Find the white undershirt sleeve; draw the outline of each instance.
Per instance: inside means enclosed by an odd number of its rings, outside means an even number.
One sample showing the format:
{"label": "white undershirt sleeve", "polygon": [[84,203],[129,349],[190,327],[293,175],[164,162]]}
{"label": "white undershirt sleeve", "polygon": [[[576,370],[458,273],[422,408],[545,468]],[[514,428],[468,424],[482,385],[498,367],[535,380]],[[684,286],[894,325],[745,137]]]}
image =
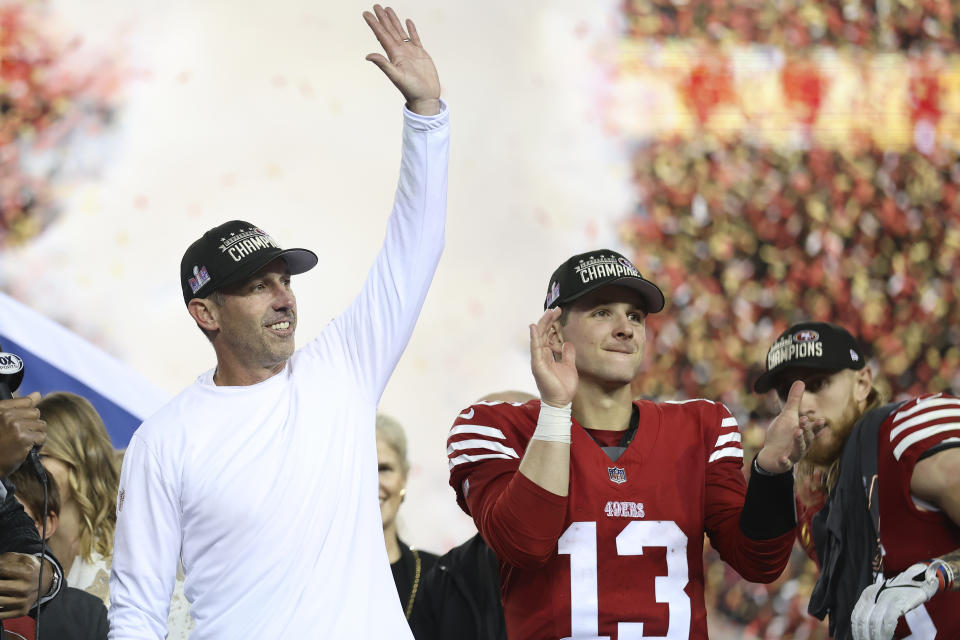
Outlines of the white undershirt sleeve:
{"label": "white undershirt sleeve", "polygon": [[124,456],[118,499],[118,511],[110,585],[109,640],[162,640],[166,637],[168,612],[180,554],[181,524],[178,491],[165,478],[157,457],[135,433]]}
{"label": "white undershirt sleeve", "polygon": [[393,208],[388,220],[385,239],[360,293],[351,305],[335,322],[340,332],[347,361],[355,368],[356,379],[373,403],[377,402],[411,335],[441,255],[444,243],[449,145],[449,127],[447,106],[443,102],[441,114],[429,117],[417,115],[405,109],[400,175]]}

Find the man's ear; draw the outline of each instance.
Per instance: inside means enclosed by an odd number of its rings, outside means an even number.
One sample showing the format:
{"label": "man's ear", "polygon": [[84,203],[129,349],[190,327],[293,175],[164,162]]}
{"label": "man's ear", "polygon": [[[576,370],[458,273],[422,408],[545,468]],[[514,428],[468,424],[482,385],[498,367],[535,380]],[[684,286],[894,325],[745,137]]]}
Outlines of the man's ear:
{"label": "man's ear", "polygon": [[47,518],[46,527],[46,539],[48,540],[54,533],[57,529],[59,524],[59,514],[53,511],[49,511]]}
{"label": "man's ear", "polygon": [[550,327],[548,335],[547,342],[553,352],[558,354],[562,352],[562,347],[564,340],[562,333],[563,328],[558,319]]}
{"label": "man's ear", "polygon": [[867,399],[873,387],[873,376],[871,367],[867,365],[855,372],[854,389],[853,388],[854,399],[858,406],[862,407],[866,406]]}
{"label": "man's ear", "polygon": [[188,304],[188,311],[200,328],[206,331],[214,331],[219,329],[219,316],[217,306],[210,299],[194,298]]}

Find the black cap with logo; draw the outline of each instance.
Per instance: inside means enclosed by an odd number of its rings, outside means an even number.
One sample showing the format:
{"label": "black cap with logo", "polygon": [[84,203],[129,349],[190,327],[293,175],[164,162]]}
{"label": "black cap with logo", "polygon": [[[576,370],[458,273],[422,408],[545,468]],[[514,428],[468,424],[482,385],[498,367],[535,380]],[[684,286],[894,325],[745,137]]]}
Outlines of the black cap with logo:
{"label": "black cap with logo", "polygon": [[245,281],[277,258],[283,258],[286,262],[291,275],[302,273],[314,267],[318,261],[316,254],[306,249],[281,249],[267,233],[249,222],[233,220],[212,228],[188,247],[182,258],[180,270],[181,285],[185,304],[194,298],[204,298],[224,287]]}
{"label": "black cap with logo", "polygon": [[804,322],[793,325],[780,335],[769,350],[766,359],[766,372],[759,377],[754,384],[754,390],[758,393],[765,393],[777,384],[779,376],[787,369],[802,368],[827,371],[837,371],[845,369],[860,370],[866,365],[861,347],[857,341],[847,330],[840,326],[821,322]]}
{"label": "black cap with logo", "polygon": [[600,249],[571,257],[557,268],[551,277],[544,304],[544,309],[564,305],[602,287],[613,285],[624,286],[638,291],[644,300],[645,310],[648,314],[657,313],[663,309],[665,302],[663,294],[657,286],[644,278],[628,259],[616,252],[608,249]]}

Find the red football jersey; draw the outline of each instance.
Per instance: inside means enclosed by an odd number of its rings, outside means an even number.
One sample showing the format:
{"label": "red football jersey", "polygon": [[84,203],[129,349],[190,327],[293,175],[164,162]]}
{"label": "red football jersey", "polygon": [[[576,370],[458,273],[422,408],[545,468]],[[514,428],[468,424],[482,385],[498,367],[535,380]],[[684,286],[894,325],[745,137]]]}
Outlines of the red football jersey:
{"label": "red football jersey", "polygon": [[[881,541],[885,576],[895,576],[913,564],[960,549],[960,527],[933,505],[925,505],[910,494],[910,483],[914,467],[922,455],[937,447],[960,445],[960,399],[942,394],[921,396],[905,404],[885,421],[879,432],[878,458],[879,505]],[[916,638],[954,640],[960,637],[960,592],[953,591],[940,594],[905,616],[906,624],[900,623],[896,638],[906,637],[912,632]]]}
{"label": "red football jersey", "polygon": [[[511,640],[562,639],[707,638],[706,612],[703,594],[703,533],[707,533],[723,558],[750,579],[771,581],[780,573],[792,547],[792,532],[770,541],[751,541],[740,532],[738,521],[747,487],[741,470],[743,454],[737,422],[724,406],[704,399],[678,403],[636,402],[640,423],[635,437],[615,463],[575,420],[572,429],[569,494],[562,531],[544,566],[517,566],[502,560],[525,550],[508,548],[510,535],[487,540],[501,558],[501,587],[508,633]],[[523,404],[479,403],[460,414],[449,434],[448,447],[451,482],[461,507],[474,518],[481,532],[489,531],[492,505],[503,491],[505,478],[514,478],[539,416],[539,400]],[[537,512],[523,514],[536,523]]]}

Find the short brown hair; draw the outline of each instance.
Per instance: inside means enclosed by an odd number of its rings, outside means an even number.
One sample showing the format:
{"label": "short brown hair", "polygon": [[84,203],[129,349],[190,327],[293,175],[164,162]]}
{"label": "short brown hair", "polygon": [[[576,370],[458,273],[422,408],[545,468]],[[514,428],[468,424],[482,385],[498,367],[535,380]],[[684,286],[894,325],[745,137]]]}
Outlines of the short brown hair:
{"label": "short brown hair", "polygon": [[51,514],[60,515],[60,494],[55,480],[52,474],[44,468],[45,473],[48,480],[48,488],[46,500],[46,512],[44,512],[44,487],[28,460],[7,478],[15,485],[14,495],[25,505],[34,519],[41,521]]}

